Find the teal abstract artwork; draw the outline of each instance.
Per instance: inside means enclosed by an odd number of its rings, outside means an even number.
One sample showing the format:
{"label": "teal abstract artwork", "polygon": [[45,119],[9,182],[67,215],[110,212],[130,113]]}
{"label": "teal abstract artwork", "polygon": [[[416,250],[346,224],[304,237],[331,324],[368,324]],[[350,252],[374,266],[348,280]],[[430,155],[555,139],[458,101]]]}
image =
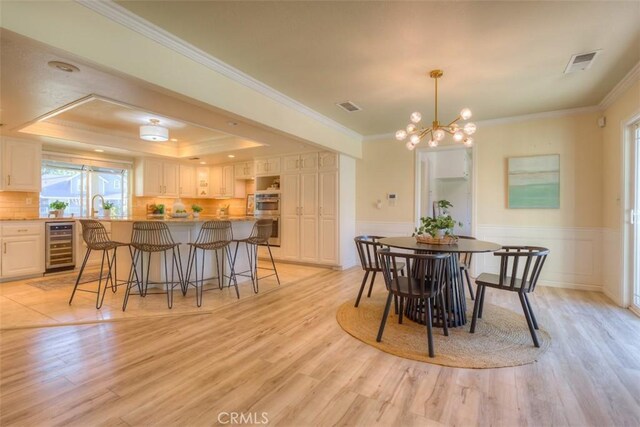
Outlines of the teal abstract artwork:
{"label": "teal abstract artwork", "polygon": [[508,159],[508,208],[515,209],[558,209],[560,205],[560,155],[541,155],[540,156],[514,157]]}

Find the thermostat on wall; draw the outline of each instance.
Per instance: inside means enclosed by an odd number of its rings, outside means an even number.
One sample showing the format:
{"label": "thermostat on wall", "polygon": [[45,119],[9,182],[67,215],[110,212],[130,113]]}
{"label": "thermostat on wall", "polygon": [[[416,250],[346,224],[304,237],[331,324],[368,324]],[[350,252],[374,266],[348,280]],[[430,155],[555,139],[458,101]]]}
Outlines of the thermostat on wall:
{"label": "thermostat on wall", "polygon": [[395,204],[397,197],[396,193],[388,193],[387,196],[389,206],[395,206]]}

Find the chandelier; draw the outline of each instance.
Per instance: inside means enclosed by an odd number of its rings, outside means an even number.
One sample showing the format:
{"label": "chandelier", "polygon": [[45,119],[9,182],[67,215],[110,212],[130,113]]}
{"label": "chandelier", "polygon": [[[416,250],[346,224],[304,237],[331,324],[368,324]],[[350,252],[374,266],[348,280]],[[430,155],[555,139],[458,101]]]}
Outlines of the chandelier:
{"label": "chandelier", "polygon": [[158,141],[163,142],[169,140],[169,133],[168,129],[159,125],[160,121],[157,119],[149,119],[150,124],[140,126],[139,131],[139,135],[141,139],[149,141]]}
{"label": "chandelier", "polygon": [[459,116],[446,125],[441,124],[438,119],[438,79],[443,76],[443,70],[432,70],[428,75],[435,80],[435,117],[430,128],[419,127],[418,123],[422,120],[422,114],[418,112],[413,112],[410,116],[410,122],[405,129],[399,130],[394,134],[397,140],[402,141],[408,138],[406,145],[407,149],[413,150],[418,143],[429,134],[429,139],[428,143],[429,147],[436,147],[445,137],[447,133],[451,134],[454,141],[464,143],[465,146],[469,147],[473,145],[473,138],[471,137],[475,132],[477,127],[474,123],[468,122],[462,126],[457,122],[469,120],[472,115],[470,108],[463,108],[460,112]]}

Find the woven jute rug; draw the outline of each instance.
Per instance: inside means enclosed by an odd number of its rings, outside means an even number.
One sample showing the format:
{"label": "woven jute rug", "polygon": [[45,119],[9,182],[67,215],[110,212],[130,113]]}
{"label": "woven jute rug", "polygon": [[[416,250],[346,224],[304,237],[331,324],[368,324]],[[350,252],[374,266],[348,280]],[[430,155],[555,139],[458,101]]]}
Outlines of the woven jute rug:
{"label": "woven jute rug", "polygon": [[433,334],[435,349],[435,358],[428,357],[426,326],[404,318],[403,324],[399,324],[392,305],[381,343],[375,342],[387,295],[379,294],[368,298],[363,298],[359,307],[355,309],[353,300],[344,303],[338,308],[337,321],[346,332],[363,342],[391,354],[409,359],[446,366],[465,368],[492,368],[516,366],[532,363],[540,358],[549,347],[552,338],[541,326],[537,332],[541,347],[537,349],[533,344],[524,314],[484,302],[483,319],[478,319],[475,334],[469,333],[472,315],[473,301],[467,301],[467,325],[459,328],[449,328],[449,337],[444,336],[442,327],[434,327]]}

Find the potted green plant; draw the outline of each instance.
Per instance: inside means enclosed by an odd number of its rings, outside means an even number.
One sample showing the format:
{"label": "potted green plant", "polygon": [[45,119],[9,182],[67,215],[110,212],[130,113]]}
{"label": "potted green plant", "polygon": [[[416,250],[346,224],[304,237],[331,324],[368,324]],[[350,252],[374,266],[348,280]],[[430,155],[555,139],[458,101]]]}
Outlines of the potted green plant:
{"label": "potted green plant", "polygon": [[203,209],[200,205],[194,204],[191,206],[193,213],[193,218],[199,218],[200,212],[204,211],[203,210]]}
{"label": "potted green plant", "polygon": [[453,230],[456,225],[462,226],[462,222],[456,222],[451,216],[447,209],[453,206],[448,200],[441,200],[436,203],[440,211],[438,215],[434,217],[421,217],[419,227],[415,228],[414,236],[418,237],[418,240],[423,239],[428,235],[433,239],[443,240],[446,236],[455,238]]}
{"label": "potted green plant", "polygon": [[149,207],[152,213],[152,216],[157,217],[164,217],[165,212],[165,208],[164,204],[153,204],[149,206]]}
{"label": "potted green plant", "polygon": [[114,209],[115,205],[111,202],[105,201],[103,204],[103,216],[106,218],[110,218],[112,213],[112,209]]}
{"label": "potted green plant", "polygon": [[70,205],[66,202],[55,200],[55,201],[50,203],[49,205],[50,211],[49,213],[54,215],[57,218],[63,217],[65,209]]}

